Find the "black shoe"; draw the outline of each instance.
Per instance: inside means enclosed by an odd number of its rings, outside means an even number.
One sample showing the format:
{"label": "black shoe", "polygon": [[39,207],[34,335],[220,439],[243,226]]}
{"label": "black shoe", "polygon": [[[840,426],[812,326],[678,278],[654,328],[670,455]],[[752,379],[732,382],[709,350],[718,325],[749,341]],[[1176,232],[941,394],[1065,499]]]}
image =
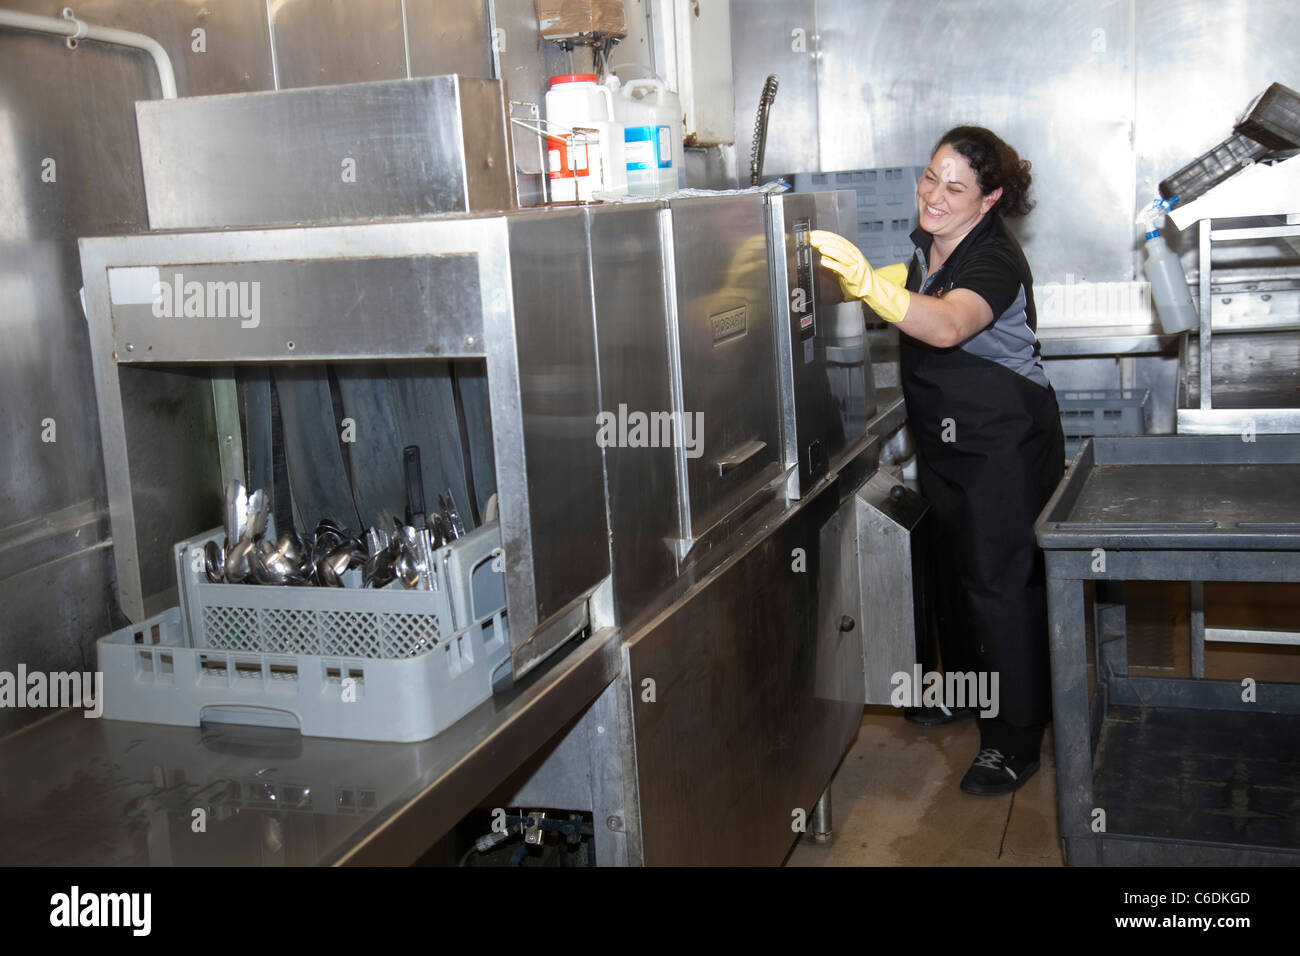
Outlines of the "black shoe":
{"label": "black shoe", "polygon": [[976,712],[971,708],[964,707],[950,708],[943,705],[936,706],[926,706],[908,709],[905,713],[905,719],[909,722],[922,726],[930,727],[943,725],[974,716]]}
{"label": "black shoe", "polygon": [[994,795],[1012,792],[1018,789],[1036,772],[1040,765],[1038,760],[1027,761],[1011,756],[1005,756],[997,749],[985,748],[980,750],[979,754],[961,781],[960,787],[964,792],[981,795]]}

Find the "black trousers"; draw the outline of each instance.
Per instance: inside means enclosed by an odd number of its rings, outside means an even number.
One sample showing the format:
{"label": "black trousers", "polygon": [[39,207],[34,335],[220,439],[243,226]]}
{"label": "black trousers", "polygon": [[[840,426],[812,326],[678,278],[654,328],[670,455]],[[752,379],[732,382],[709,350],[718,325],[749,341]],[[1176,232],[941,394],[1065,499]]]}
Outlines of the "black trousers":
{"label": "black trousers", "polygon": [[1001,387],[1022,400],[1011,428],[1003,418],[981,429],[973,416],[957,414],[967,430],[950,449],[918,441],[918,469],[921,489],[930,504],[928,543],[933,630],[937,637],[921,660],[926,669],[935,669],[935,642],[942,670],[998,675],[997,715],[980,719],[981,745],[1031,760],[1037,757],[1044,727],[1050,718],[1050,675],[1044,558],[1034,539],[1033,523],[1060,480],[1064,469],[1064,443],[1054,391],[995,377]]}

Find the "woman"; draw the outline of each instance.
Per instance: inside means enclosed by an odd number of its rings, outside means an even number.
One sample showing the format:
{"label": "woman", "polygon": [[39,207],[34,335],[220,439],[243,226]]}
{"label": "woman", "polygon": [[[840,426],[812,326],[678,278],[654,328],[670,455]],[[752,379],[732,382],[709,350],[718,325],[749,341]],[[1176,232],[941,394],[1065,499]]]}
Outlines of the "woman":
{"label": "woman", "polygon": [[943,664],[946,671],[997,673],[999,700],[979,722],[981,750],[960,785],[967,793],[992,794],[1016,790],[1037,770],[1044,726],[1051,715],[1044,563],[1033,536],[1033,523],[1063,474],[1064,445],[1056,399],[1043,368],[1038,344],[1031,273],[1019,245],[1003,221],[1029,212],[1030,165],[991,131],[964,125],[947,132],[940,140],[917,189],[918,228],[911,234],[916,250],[902,286],[900,266],[875,271],[850,242],[832,233],[814,232],[811,238],[847,295],[863,299],[881,317],[899,325],[901,378],[910,427],[916,440],[920,488],[932,507],[933,550],[938,561],[937,606]]}

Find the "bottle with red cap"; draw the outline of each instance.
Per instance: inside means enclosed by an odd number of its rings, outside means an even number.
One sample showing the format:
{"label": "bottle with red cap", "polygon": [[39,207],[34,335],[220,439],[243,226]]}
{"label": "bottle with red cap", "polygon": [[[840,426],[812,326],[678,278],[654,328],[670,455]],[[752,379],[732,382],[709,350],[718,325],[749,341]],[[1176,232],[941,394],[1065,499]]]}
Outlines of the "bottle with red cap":
{"label": "bottle with red cap", "polygon": [[614,122],[614,106],[610,90],[599,84],[594,74],[572,74],[552,77],[545,99],[547,128],[548,174],[551,201],[591,201],[599,195],[611,197],[627,195],[627,181],[623,125]]}

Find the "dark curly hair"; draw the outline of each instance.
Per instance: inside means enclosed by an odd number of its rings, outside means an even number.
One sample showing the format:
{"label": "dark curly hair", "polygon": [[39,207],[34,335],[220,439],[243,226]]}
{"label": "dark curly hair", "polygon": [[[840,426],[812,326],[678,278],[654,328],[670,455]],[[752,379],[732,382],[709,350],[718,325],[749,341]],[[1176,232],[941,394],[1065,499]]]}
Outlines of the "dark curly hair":
{"label": "dark curly hair", "polygon": [[994,208],[1006,218],[1026,215],[1035,205],[1027,198],[1032,179],[1030,172],[1031,162],[1021,159],[1015,150],[987,128],[973,126],[959,126],[950,130],[941,137],[934,151],[947,144],[967,160],[975,173],[981,194],[986,195],[1000,187],[1004,192]]}

